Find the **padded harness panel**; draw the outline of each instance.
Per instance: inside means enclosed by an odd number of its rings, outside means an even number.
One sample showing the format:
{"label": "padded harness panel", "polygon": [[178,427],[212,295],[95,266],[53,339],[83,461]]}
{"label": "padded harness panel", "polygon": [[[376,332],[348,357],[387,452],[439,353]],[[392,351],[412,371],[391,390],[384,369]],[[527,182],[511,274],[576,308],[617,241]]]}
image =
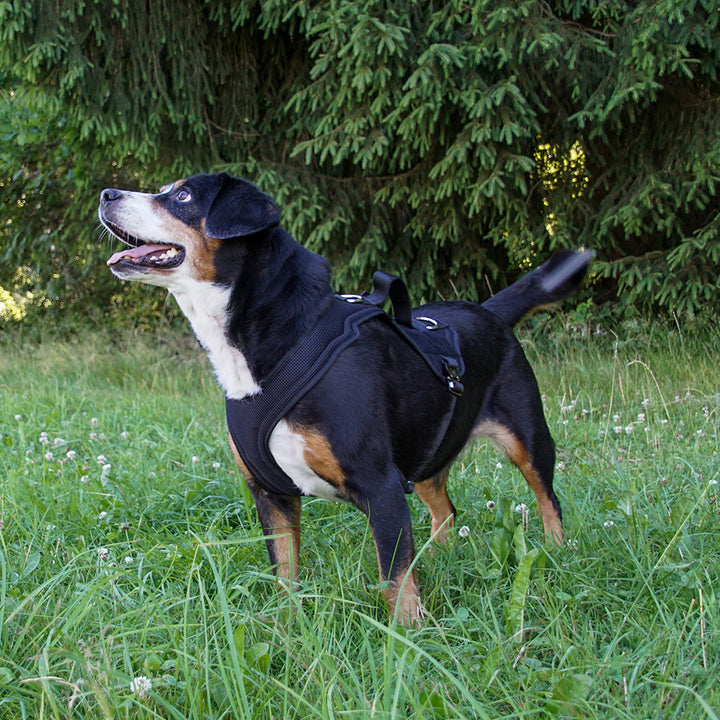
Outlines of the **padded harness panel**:
{"label": "padded harness panel", "polygon": [[[453,412],[457,396],[462,395],[461,379],[464,369],[456,332],[449,326],[440,324],[429,318],[420,319],[412,317],[406,288],[400,279],[383,273],[376,273],[374,279],[374,293],[364,296],[336,296],[329,310],[283,359],[263,385],[260,393],[241,400],[226,398],[227,425],[236,449],[255,482],[269,492],[284,495],[302,495],[301,491],[275,461],[269,449],[269,440],[275,426],[310,389],[319,382],[332,365],[339,353],[358,338],[361,325],[372,318],[387,323],[423,358],[435,377],[448,386],[448,407],[439,425],[435,442],[430,444],[429,460],[442,442]],[[393,303],[395,319],[382,310],[381,306],[389,294]],[[412,492],[412,483],[420,478],[403,478],[405,492]]]}

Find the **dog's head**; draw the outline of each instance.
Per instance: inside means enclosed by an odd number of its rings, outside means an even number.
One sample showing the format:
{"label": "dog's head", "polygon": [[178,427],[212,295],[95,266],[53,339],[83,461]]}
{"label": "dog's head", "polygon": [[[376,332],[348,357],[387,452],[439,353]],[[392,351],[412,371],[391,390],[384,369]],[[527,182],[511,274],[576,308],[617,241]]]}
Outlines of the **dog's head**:
{"label": "dog's head", "polygon": [[280,213],[274,201],[249,182],[224,174],[193,176],[164,187],[157,195],[113,189],[104,189],[100,195],[99,218],[105,229],[128,246],[112,255],[107,262],[114,274],[122,279],[135,280],[172,289],[183,285],[186,280],[223,283],[219,270],[222,264],[218,262],[224,243],[260,232],[280,224]]}

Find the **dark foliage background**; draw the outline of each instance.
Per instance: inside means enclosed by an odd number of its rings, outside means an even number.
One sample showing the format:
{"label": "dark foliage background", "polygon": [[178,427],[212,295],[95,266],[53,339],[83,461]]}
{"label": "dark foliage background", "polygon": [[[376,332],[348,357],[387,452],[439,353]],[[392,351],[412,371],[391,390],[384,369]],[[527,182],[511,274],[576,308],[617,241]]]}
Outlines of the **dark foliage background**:
{"label": "dark foliage background", "polygon": [[338,288],[365,288],[377,266],[406,276],[416,298],[485,297],[560,246],[590,246],[598,252],[592,297],[622,316],[639,310],[687,315],[719,307],[720,246],[718,204],[720,169],[720,42],[718,2],[708,0],[401,2],[369,0],[265,1],[17,0],[0,4],[0,312],[6,321],[23,313],[121,320],[141,297],[144,318],[151,319],[166,302],[159,291],[117,284],[103,265],[111,247],[101,240],[94,210],[100,188],[110,185],[152,190],[184,174],[221,169],[250,178],[279,201],[285,225],[302,243],[332,258]]}

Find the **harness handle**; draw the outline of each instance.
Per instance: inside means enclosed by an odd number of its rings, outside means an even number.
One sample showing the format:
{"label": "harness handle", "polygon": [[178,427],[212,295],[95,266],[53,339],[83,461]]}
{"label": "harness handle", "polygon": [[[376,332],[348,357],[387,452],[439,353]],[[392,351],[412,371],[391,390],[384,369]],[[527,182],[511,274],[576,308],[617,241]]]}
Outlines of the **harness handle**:
{"label": "harness handle", "polygon": [[381,271],[376,271],[373,276],[373,292],[363,297],[364,301],[372,304],[381,307],[389,296],[392,306],[394,319],[399,324],[411,328],[413,327],[409,294],[406,286],[403,280],[397,276]]}

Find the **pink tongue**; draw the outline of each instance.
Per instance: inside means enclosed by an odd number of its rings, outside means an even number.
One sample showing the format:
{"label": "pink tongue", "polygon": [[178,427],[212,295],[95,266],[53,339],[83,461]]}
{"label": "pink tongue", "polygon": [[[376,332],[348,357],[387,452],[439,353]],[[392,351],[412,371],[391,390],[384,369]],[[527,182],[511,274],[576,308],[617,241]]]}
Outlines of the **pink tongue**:
{"label": "pink tongue", "polygon": [[139,258],[156,253],[160,253],[172,248],[172,246],[157,244],[144,244],[136,247],[129,247],[113,254],[107,261],[107,265],[112,265],[118,262],[125,257],[133,259]]}

